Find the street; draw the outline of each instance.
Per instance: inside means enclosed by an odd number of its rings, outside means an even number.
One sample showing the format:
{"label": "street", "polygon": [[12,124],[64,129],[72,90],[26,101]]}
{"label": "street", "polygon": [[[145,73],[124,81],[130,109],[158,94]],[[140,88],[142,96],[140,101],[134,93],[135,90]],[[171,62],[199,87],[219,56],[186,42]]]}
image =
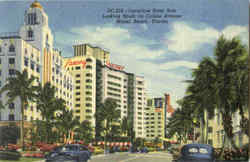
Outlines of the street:
{"label": "street", "polygon": [[116,153],[112,154],[102,155],[93,156],[90,162],[153,162],[151,161],[160,162],[170,162],[172,161],[172,157],[171,155],[167,153],[157,152],[153,152],[151,153],[144,154],[138,153]]}
{"label": "street", "polygon": [[[103,155],[105,154],[96,155],[92,156],[91,160],[87,161],[90,162],[154,162],[170,162],[172,161],[172,157],[171,154],[167,153],[159,152],[151,152],[146,154],[142,153],[130,153],[126,152],[124,153],[115,153],[109,154]],[[44,160],[40,161],[37,162],[44,162]]]}

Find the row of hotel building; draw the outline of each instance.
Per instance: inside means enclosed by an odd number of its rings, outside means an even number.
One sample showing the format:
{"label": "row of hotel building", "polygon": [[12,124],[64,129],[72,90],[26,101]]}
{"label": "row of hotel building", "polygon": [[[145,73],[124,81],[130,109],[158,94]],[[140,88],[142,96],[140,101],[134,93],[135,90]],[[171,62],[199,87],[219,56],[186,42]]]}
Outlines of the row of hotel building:
{"label": "row of hotel building", "polygon": [[[30,6],[25,13],[24,18],[24,24],[17,33],[4,33],[0,35],[0,87],[3,87],[8,78],[15,75],[14,69],[21,71],[26,69],[30,77],[32,75],[38,78],[34,84],[38,85],[40,82],[43,86],[47,81],[56,87],[56,97],[64,99],[68,108],[72,110],[75,117],[81,122],[85,120],[89,120],[94,128],[95,126],[95,119],[94,115],[97,108],[101,108],[100,105],[108,97],[115,99],[121,112],[120,117],[121,121],[123,117],[127,117],[133,124],[133,128],[135,132],[135,136],[149,139],[153,139],[157,137],[161,138],[165,138],[165,130],[167,121],[167,117],[173,113],[173,109],[170,104],[170,96],[167,94],[158,98],[148,98],[146,92],[146,83],[144,77],[129,73],[125,71],[125,67],[110,62],[110,53],[98,47],[94,47],[89,44],[78,44],[73,46],[74,52],[73,57],[63,57],[60,51],[53,48],[53,36],[48,24],[48,17],[40,3],[35,1]],[[21,108],[20,100],[16,99],[12,104],[10,104],[4,109],[0,111],[0,120],[2,123],[12,121],[17,121],[21,120]],[[24,121],[42,120],[40,113],[36,108],[36,103],[29,103],[24,112]],[[1,95],[1,101],[5,104],[7,100],[6,94]]]}

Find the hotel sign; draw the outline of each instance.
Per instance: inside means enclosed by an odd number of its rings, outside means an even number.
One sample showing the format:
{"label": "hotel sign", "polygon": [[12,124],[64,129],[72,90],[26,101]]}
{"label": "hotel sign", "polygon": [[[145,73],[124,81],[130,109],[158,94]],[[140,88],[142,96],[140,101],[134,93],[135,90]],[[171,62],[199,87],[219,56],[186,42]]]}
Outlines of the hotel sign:
{"label": "hotel sign", "polygon": [[109,62],[107,62],[106,65],[107,66],[111,68],[116,70],[123,71],[124,70],[124,66],[116,65],[118,64],[113,64]]}
{"label": "hotel sign", "polygon": [[68,66],[81,65],[82,65],[83,69],[86,63],[86,61],[84,60],[78,60],[74,61],[68,60],[70,61],[67,61],[64,67],[66,68]]}

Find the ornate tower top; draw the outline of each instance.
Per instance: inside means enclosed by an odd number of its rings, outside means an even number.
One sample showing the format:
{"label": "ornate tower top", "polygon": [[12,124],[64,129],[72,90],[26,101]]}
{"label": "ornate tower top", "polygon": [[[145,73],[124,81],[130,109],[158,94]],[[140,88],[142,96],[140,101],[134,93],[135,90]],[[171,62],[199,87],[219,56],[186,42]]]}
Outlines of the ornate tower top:
{"label": "ornate tower top", "polygon": [[35,1],[29,6],[32,8],[38,8],[43,9],[42,5],[37,1]]}

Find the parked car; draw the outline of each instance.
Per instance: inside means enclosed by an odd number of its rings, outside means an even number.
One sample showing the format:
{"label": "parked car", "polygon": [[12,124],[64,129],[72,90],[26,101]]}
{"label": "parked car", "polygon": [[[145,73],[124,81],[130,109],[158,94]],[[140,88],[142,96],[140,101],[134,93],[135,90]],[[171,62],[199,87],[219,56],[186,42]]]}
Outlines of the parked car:
{"label": "parked car", "polygon": [[172,161],[179,162],[215,162],[214,152],[214,148],[212,146],[204,144],[186,144],[188,145],[184,145],[181,149],[180,156],[175,160]]}
{"label": "parked car", "polygon": [[46,156],[46,162],[82,162],[87,162],[91,157],[91,153],[88,149],[87,147],[77,144],[68,144],[66,145],[65,145],[57,147],[47,155]]}

